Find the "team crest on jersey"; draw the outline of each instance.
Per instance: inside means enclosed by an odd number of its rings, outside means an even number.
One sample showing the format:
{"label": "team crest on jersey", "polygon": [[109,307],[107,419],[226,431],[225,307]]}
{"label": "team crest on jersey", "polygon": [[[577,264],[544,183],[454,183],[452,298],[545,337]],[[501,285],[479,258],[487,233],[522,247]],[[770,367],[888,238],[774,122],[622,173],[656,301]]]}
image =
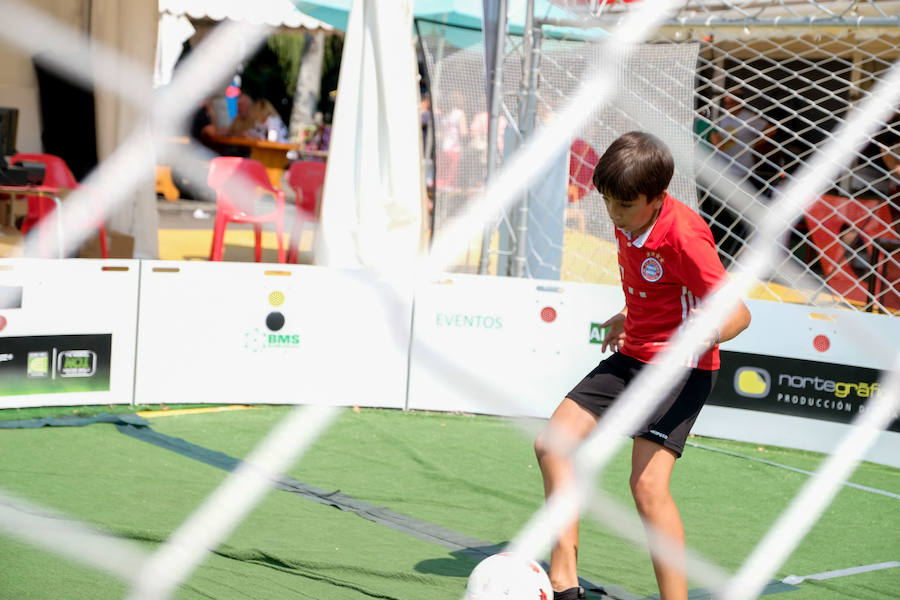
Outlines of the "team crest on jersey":
{"label": "team crest on jersey", "polygon": [[662,278],[663,272],[663,268],[661,262],[656,258],[651,256],[647,258],[642,262],[640,271],[643,278],[649,282],[655,282]]}

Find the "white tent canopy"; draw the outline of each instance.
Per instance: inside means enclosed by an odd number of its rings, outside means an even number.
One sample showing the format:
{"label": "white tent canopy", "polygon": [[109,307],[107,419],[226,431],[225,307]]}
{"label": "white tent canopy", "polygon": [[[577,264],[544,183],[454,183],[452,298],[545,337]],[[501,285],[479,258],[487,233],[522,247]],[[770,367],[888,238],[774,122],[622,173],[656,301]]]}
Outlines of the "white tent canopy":
{"label": "white tent canopy", "polygon": [[331,32],[335,29],[328,24],[313,18],[299,11],[290,0],[257,0],[250,2],[243,0],[158,0],[159,14],[158,37],[154,77],[154,86],[158,87],[169,83],[176,62],[181,54],[183,42],[192,38],[197,31],[188,18],[198,20],[205,19],[220,21],[225,19],[238,20],[274,27],[301,29],[313,32]]}
{"label": "white tent canopy", "polygon": [[206,18],[218,21],[225,19],[238,20],[278,27],[301,28],[313,31],[320,30],[333,31],[332,27],[299,11],[290,0],[255,0],[251,2],[244,0],[159,0],[159,12],[175,15],[187,15],[195,19]]}

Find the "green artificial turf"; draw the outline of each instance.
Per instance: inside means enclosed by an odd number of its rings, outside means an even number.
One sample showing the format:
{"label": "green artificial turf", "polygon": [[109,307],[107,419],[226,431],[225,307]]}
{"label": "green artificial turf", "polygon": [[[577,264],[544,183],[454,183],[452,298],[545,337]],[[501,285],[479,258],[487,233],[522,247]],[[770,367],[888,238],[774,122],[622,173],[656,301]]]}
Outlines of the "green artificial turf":
{"label": "green artificial turf", "polygon": [[[294,478],[497,545],[511,539],[542,504],[541,478],[531,449],[531,437],[506,420],[493,417],[365,409],[344,412],[287,474]],[[458,600],[477,559],[284,491],[271,491],[214,555],[210,555],[180,590],[177,598],[317,598],[321,599],[418,598]],[[113,425],[97,424],[84,427],[0,431],[0,489],[87,521],[152,549],[167,537],[227,475],[224,471],[119,433]],[[688,448],[676,468],[672,486],[685,523],[690,547],[729,571],[736,570],[808,478],[803,474],[699,448]],[[845,487],[810,533],[775,576],[803,575],[899,559],[900,553],[900,500]],[[125,586],[108,575],[0,537],[0,598],[123,598]],[[151,418],[152,430],[236,457],[244,457],[290,408],[270,407],[241,411]],[[656,592],[647,552],[617,538],[602,525],[585,518],[580,543],[581,574],[596,582],[616,585],[640,597]],[[802,584],[788,596],[792,599],[895,598],[900,568]],[[701,444],[813,471],[823,458],[813,453],[695,437]],[[628,487],[629,458],[627,444],[602,475],[602,488],[632,511]],[[853,476],[853,482],[900,494],[900,471],[864,462]],[[14,418],[36,418],[26,412]]]}

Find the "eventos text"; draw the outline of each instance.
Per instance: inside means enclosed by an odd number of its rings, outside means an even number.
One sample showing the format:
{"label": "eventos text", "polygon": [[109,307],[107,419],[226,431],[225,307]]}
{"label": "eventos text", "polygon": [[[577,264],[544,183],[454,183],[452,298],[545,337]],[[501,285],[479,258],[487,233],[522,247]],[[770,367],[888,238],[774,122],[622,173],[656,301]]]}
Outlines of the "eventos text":
{"label": "eventos text", "polygon": [[489,329],[503,329],[502,319],[500,316],[480,315],[473,315],[457,313],[437,313],[436,318],[436,326],[441,327],[470,328]]}

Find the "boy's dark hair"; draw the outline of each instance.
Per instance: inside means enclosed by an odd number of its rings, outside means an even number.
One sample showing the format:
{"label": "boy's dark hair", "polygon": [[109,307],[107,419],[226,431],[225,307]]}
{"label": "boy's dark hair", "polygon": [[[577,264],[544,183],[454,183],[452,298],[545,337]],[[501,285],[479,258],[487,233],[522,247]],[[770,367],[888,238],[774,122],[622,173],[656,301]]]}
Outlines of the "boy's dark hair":
{"label": "boy's dark hair", "polygon": [[674,160],[667,146],[658,138],[646,132],[632,131],[622,135],[611,144],[600,158],[594,170],[592,181],[594,186],[602,195],[622,201],[632,201],[643,193],[648,201],[657,197],[667,189],[674,172]]}

